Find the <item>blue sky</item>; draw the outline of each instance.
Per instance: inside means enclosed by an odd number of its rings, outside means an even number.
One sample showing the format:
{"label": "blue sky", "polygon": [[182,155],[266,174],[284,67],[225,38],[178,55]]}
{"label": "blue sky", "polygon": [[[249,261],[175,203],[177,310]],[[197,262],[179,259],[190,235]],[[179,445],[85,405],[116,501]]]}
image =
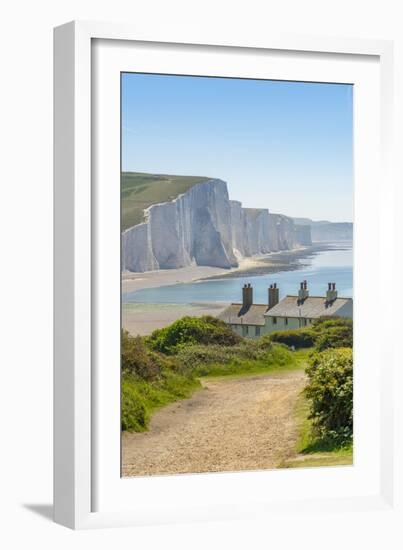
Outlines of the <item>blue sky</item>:
{"label": "blue sky", "polygon": [[266,207],[273,212],[333,221],[352,221],[353,195],[352,108],[352,85],[178,76],[152,75],[125,73],[122,77],[122,169],[130,171],[217,177],[227,182],[231,199],[239,200],[247,207]]}

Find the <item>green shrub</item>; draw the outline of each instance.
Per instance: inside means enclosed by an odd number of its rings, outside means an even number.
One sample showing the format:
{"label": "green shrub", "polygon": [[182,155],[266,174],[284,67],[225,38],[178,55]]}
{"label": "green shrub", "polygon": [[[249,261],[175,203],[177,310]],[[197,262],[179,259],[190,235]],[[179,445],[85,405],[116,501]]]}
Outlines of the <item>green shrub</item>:
{"label": "green shrub", "polygon": [[274,342],[282,343],[290,347],[293,346],[295,349],[308,348],[313,346],[315,341],[315,335],[314,331],[310,328],[302,328],[298,329],[281,331],[277,331],[270,333],[270,339]]}
{"label": "green shrub", "polygon": [[144,339],[139,336],[135,337],[130,336],[126,331],[123,331],[121,345],[121,361],[122,371],[136,375],[146,380],[152,380],[160,377],[164,369],[175,370],[180,370],[180,365],[177,364],[173,358],[169,358],[148,348],[144,343]]}
{"label": "green shrub", "polygon": [[282,330],[271,333],[268,336],[271,341],[282,343],[290,347],[292,346],[296,349],[308,348],[314,346],[317,351],[322,351],[329,348],[352,347],[353,343],[353,319],[337,317],[321,317],[313,322],[311,327],[302,328],[290,330]]}
{"label": "green shrub", "polygon": [[327,326],[321,326],[321,330],[315,339],[315,347],[318,352],[331,348],[342,348],[353,347],[353,330],[352,325],[345,325]]}
{"label": "green shrub", "polygon": [[353,356],[351,348],[342,348],[340,349],[329,349],[313,355],[310,360],[310,364],[306,370],[308,377],[308,383],[305,390],[307,396],[310,401],[310,418],[312,419],[313,427],[319,437],[323,440],[329,439],[342,444],[348,443],[352,439],[353,429]]}
{"label": "green shrub", "polygon": [[174,357],[170,357],[148,348],[144,338],[130,336],[127,332],[123,332],[121,346],[122,379],[121,390],[121,420],[122,430],[137,431],[146,431],[151,412],[157,408],[176,400],[190,396],[193,390],[200,387],[200,383],[193,375],[191,371],[186,371],[180,362]]}
{"label": "green shrub", "polygon": [[280,344],[274,344],[266,340],[261,339],[257,340],[245,340],[240,344],[233,346],[201,345],[196,345],[181,349],[177,356],[178,361],[182,364],[184,369],[192,372],[198,376],[204,376],[208,375],[213,376],[231,374],[243,374],[248,372],[269,371],[273,368],[282,367],[294,364],[294,356],[288,348]]}
{"label": "green shrub", "polygon": [[179,399],[189,398],[193,391],[201,387],[200,382],[190,373],[187,375],[180,374],[169,370],[164,370],[160,378],[153,381],[147,381],[127,372],[122,375],[121,396],[121,420],[122,430],[139,432],[144,431],[148,428],[148,423],[152,412],[161,407]]}
{"label": "green shrub", "polygon": [[184,317],[176,321],[167,327],[154,331],[147,341],[148,345],[153,349],[166,354],[172,354],[176,353],[184,346],[199,344],[234,345],[241,341],[240,336],[236,335],[224,322],[211,316],[204,316],[202,317]]}
{"label": "green shrub", "polygon": [[335,317],[328,317],[324,316],[318,318],[313,321],[312,327],[315,331],[320,332],[327,328],[340,326],[344,326],[353,327],[353,320],[350,318],[333,316]]}
{"label": "green shrub", "polygon": [[138,391],[137,392],[135,381],[128,377],[122,379],[121,394],[121,422],[122,430],[134,431],[139,432],[146,430],[148,421],[148,415],[145,403]]}
{"label": "green shrub", "polygon": [[265,354],[266,350],[258,346],[255,341],[249,340],[246,340],[234,346],[222,346],[214,344],[208,345],[204,345],[200,344],[181,348],[176,356],[179,362],[187,369],[191,370],[198,367],[215,363],[227,363],[235,358],[244,359],[256,359],[260,358]]}

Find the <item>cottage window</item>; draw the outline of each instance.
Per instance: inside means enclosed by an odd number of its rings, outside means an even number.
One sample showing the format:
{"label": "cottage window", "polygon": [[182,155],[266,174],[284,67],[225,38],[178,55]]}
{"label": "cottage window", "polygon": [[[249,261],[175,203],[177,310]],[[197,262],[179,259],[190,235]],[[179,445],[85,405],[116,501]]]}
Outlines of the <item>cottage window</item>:
{"label": "cottage window", "polygon": [[260,327],[256,327],[255,330],[255,334],[256,336],[260,336],[261,332],[261,331]]}
{"label": "cottage window", "polygon": [[285,325],[288,325],[288,319],[289,318],[285,317]]}
{"label": "cottage window", "polygon": [[277,324],[277,317],[272,317],[272,322],[273,324]]}
{"label": "cottage window", "polygon": [[249,332],[249,328],[248,325],[244,325],[243,324],[242,329],[243,336],[247,336]]}

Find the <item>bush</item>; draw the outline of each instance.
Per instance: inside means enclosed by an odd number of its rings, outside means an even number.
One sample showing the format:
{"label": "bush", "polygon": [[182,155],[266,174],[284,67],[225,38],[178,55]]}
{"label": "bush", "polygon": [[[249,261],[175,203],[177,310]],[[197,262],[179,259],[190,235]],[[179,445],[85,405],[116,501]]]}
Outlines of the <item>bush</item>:
{"label": "bush", "polygon": [[146,380],[153,380],[161,376],[163,369],[180,370],[179,366],[174,360],[147,348],[143,340],[140,336],[134,337],[130,336],[127,331],[123,331],[121,345],[121,361],[122,371],[135,375]]}
{"label": "bush", "polygon": [[235,359],[256,359],[260,358],[264,355],[265,350],[259,348],[250,341],[233,346],[205,345],[195,345],[182,348],[177,355],[178,361],[187,369],[193,370],[199,367],[206,365],[221,363],[225,364]]}
{"label": "bush", "polygon": [[200,388],[200,382],[190,373],[185,375],[169,370],[163,370],[160,378],[153,381],[147,381],[127,372],[123,374],[122,378],[121,395],[121,420],[122,430],[139,432],[144,431],[148,428],[148,423],[151,415],[155,410],[176,400],[186,398],[190,396],[194,390]]}
{"label": "bush", "polygon": [[173,354],[178,352],[184,345],[208,344],[223,345],[234,345],[240,342],[241,338],[237,335],[222,321],[211,316],[204,316],[199,318],[195,317],[184,317],[176,321],[169,326],[155,331],[152,334],[147,340],[148,345],[153,349],[166,354]]}
{"label": "bush", "polygon": [[315,334],[311,328],[303,328],[299,329],[290,330],[282,331],[276,331],[270,334],[270,339],[274,342],[282,343],[290,347],[293,346],[295,349],[308,348],[313,346],[315,341]]}
{"label": "bush", "polygon": [[148,421],[148,415],[145,404],[137,390],[134,380],[127,377],[122,379],[121,394],[121,422],[122,430],[134,431],[139,432],[146,430]]}
{"label": "bush", "polygon": [[353,347],[353,320],[349,318],[337,317],[322,317],[315,320],[312,326],[315,336],[315,346],[318,352],[329,348],[348,347]]}
{"label": "bush", "polygon": [[235,346],[200,345],[196,345],[181,349],[177,356],[178,361],[182,364],[184,369],[192,372],[198,376],[203,376],[208,375],[212,376],[230,374],[239,374],[263,370],[267,371],[274,367],[281,367],[293,364],[294,356],[286,346],[269,342],[262,338],[258,340],[245,340],[241,343]]}
{"label": "bush", "polygon": [[344,326],[353,327],[353,321],[351,318],[343,317],[328,317],[324,316],[314,320],[313,323],[312,328],[318,332],[319,332],[327,328],[340,326]]}
{"label": "bush", "polygon": [[308,377],[308,383],[305,390],[307,396],[310,401],[310,417],[313,422],[313,427],[320,438],[332,440],[340,444],[351,442],[353,431],[353,358],[352,349],[348,348],[341,349],[329,349],[313,355],[306,370]]}
{"label": "bush", "polygon": [[337,317],[322,317],[314,321],[311,327],[272,332],[268,337],[274,342],[282,343],[290,347],[292,346],[297,349],[315,347],[316,351],[323,351],[330,348],[353,347],[353,319]]}

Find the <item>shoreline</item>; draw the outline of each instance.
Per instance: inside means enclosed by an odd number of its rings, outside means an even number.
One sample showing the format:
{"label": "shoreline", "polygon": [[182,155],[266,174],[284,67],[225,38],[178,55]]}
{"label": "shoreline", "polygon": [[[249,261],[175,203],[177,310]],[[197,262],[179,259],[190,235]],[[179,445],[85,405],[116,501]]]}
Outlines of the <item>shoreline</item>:
{"label": "shoreline", "polygon": [[226,302],[196,302],[198,303],[180,304],[173,303],[161,304],[135,303],[126,303],[122,304],[122,328],[126,330],[133,336],[145,336],[151,334],[154,330],[162,328],[185,316],[198,317],[209,315],[216,317],[230,304]]}
{"label": "shoreline", "polygon": [[254,268],[262,257],[256,257],[243,258],[239,260],[239,266],[234,268],[223,268],[208,266],[199,266],[195,265],[174,269],[167,269],[143,272],[142,273],[134,272],[122,272],[122,293],[163,286],[168,286],[183,283],[189,283],[214,278],[223,278],[237,272],[243,273]]}
{"label": "shoreline", "polygon": [[208,266],[189,266],[181,268],[150,271],[141,273],[127,272],[122,272],[122,284],[121,288],[122,294],[144,289],[186,283],[192,283],[203,280],[212,280],[265,274],[301,269],[305,264],[299,261],[330,248],[330,243],[316,243],[310,246],[286,251],[273,252],[265,255],[242,258],[238,267],[228,269]]}
{"label": "shoreline", "polygon": [[[336,250],[350,245],[350,243],[343,243],[316,243],[312,246],[288,251],[284,251],[256,257],[244,259],[237,268],[225,269],[203,266],[193,266],[172,270],[163,270],[150,272],[123,274],[122,287],[122,292],[129,292],[147,288],[152,288],[205,281],[250,276],[255,276],[284,271],[291,271],[302,269],[307,265],[305,260],[321,252],[332,249]],[[169,325],[178,319],[185,316],[199,317],[205,315],[218,316],[231,302],[219,301],[201,301],[185,303],[156,303],[126,302],[122,301],[122,327],[133,335],[147,336],[155,330]]]}

